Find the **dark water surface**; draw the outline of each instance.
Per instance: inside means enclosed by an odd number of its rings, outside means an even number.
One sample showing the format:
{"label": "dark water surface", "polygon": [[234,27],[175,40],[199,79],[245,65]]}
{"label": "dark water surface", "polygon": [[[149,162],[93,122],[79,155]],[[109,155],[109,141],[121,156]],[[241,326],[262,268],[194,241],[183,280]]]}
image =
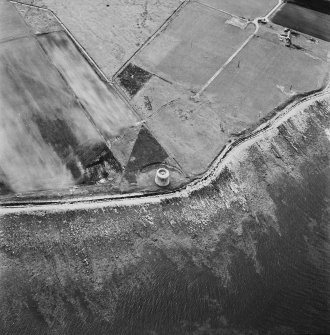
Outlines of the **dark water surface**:
{"label": "dark water surface", "polygon": [[283,7],[271,18],[272,22],[298,31],[329,42],[330,40],[330,14],[330,6],[329,2],[321,1],[310,2],[304,1],[291,1],[283,5]]}
{"label": "dark water surface", "polygon": [[[330,194],[329,139],[321,134],[320,127],[329,127],[329,113],[320,103],[317,110],[312,110],[306,137],[295,134],[293,144],[289,139],[295,126],[292,122],[278,128],[279,134],[272,142],[276,147],[275,155],[256,146],[250,149],[248,158],[238,170],[225,169],[213,185],[194,194],[186,201],[170,201],[142,211],[138,208],[111,209],[93,212],[86,211],[48,214],[11,216],[1,221],[2,228],[1,251],[7,255],[6,262],[13,261],[12,266],[2,271],[0,283],[0,335],[58,335],[116,334],[185,335],[243,335],[330,334],[330,236],[329,232],[330,212]],[[257,184],[256,190],[265,189],[275,209],[274,216],[267,206],[262,210],[260,205],[264,200],[251,190],[251,195],[245,194],[249,203],[248,210],[238,201],[231,202],[230,208],[217,207],[222,200],[220,192],[228,193],[232,182],[241,178],[245,182],[245,170],[251,184]],[[280,165],[285,171],[277,173],[274,182],[265,182]],[[292,172],[299,164],[299,178]],[[314,138],[319,136],[324,139],[315,145]],[[111,236],[107,236],[110,228],[116,226]],[[148,228],[146,222],[150,222],[152,216],[153,223]],[[243,229],[237,231],[237,221]],[[285,150],[288,155],[279,159]]]}

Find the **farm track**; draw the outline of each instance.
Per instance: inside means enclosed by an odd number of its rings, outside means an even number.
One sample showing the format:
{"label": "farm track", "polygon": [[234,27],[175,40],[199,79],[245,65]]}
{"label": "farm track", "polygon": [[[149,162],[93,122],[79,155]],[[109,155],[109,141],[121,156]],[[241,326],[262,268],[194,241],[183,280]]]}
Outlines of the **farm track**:
{"label": "farm track", "polygon": [[[244,147],[252,144],[260,137],[273,130],[286,120],[306,106],[307,107],[315,102],[319,99],[330,97],[330,90],[328,85],[322,91],[314,92],[306,96],[298,98],[248,134],[235,140],[231,139],[218,155],[205,173],[179,189],[166,193],[136,193],[112,195],[81,197],[59,200],[11,200],[6,202],[0,203],[0,214],[6,214],[18,212],[51,211],[65,211],[69,210],[98,208],[108,206],[108,207],[131,206],[143,204],[160,203],[161,201],[187,197],[193,193],[211,184],[219,175],[226,163],[225,159],[230,155]],[[103,81],[114,87],[120,96],[128,103],[127,99],[121,94],[113,83],[106,76],[84,49],[74,38],[54,12],[48,9],[36,6],[25,4],[15,1],[10,2],[51,12],[71,38],[85,57],[93,67]],[[191,0],[186,0],[180,6],[168,19],[132,56],[121,68],[113,78],[126,66],[129,61],[147,45],[161,32]],[[253,21],[256,26],[256,30],[201,89],[197,94],[201,94],[208,86],[249,42],[259,29],[258,18]],[[279,0],[279,3],[263,18],[268,19],[271,14],[283,3]]]}
{"label": "farm track", "polygon": [[330,97],[330,91],[328,85],[325,89],[319,92],[315,92],[296,101],[290,104],[272,118],[262,124],[252,132],[245,136],[236,140],[229,141],[205,173],[200,177],[181,188],[171,192],[159,194],[157,193],[151,193],[147,195],[142,193],[138,193],[84,197],[79,197],[65,200],[29,201],[13,201],[1,204],[0,209],[0,214],[6,214],[18,212],[51,211],[63,211],[81,209],[90,209],[104,207],[112,207],[131,206],[145,204],[160,203],[161,201],[187,197],[193,193],[211,184],[219,175],[226,163],[225,159],[230,155],[244,147],[251,145],[259,138],[275,129],[286,120],[302,109],[311,105],[319,99]]}

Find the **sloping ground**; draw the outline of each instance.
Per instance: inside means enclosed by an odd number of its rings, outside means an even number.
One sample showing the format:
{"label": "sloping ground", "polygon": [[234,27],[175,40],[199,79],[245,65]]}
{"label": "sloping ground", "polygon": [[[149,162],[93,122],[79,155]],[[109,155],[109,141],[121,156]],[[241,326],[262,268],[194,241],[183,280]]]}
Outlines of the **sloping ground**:
{"label": "sloping ground", "polygon": [[2,210],[0,218],[0,288],[0,330],[1,334],[118,334],[269,334],[326,334],[330,332],[329,306],[330,296],[329,228],[330,198],[330,99],[315,99],[311,106],[307,101],[293,110],[284,120],[232,151],[222,163],[221,172],[213,183],[185,197],[153,202],[142,200],[108,203],[108,205],[86,204],[82,208],[71,211],[64,205],[63,210],[32,212],[26,209],[11,214]]}

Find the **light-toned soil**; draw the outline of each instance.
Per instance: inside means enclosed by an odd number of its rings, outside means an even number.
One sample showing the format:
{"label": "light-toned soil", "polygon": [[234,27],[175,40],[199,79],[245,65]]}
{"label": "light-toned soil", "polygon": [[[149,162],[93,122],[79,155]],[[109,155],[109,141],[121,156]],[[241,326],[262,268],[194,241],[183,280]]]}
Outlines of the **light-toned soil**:
{"label": "light-toned soil", "polygon": [[[2,0],[0,15],[5,23],[1,34],[1,55],[0,68],[2,79],[0,86],[1,119],[0,170],[0,194],[6,198],[14,194],[29,197],[44,197],[48,190],[50,197],[73,193],[73,186],[80,185],[78,192],[92,194],[95,190],[85,186],[96,185],[96,192],[126,192],[134,190],[155,191],[159,189],[154,180],[156,170],[163,164],[171,170],[171,182],[168,189],[177,187],[187,180],[170,153],[158,154],[164,151],[155,139],[155,145],[151,147],[146,141],[154,139],[153,135],[141,140],[140,135],[142,122],[136,112],[118,94],[113,86],[99,77],[95,70],[95,64],[91,65],[84,57],[81,50],[61,27],[53,14],[49,11],[42,10],[20,4],[13,5],[5,0]],[[134,157],[149,151],[145,158]],[[133,160],[140,163],[129,164]],[[26,19],[25,23],[19,13]]]}
{"label": "light-toned soil", "polygon": [[[1,2],[0,17],[12,23],[15,29],[11,29],[11,25],[6,26],[1,32],[0,65],[0,115],[1,125],[0,158],[0,193],[21,193],[44,190],[56,190],[69,188],[77,183],[95,182],[105,177],[101,176],[96,177],[95,173],[102,160],[103,155],[109,153],[107,142],[100,131],[94,126],[83,107],[78,100],[80,86],[70,86],[46,55],[36,39],[28,30],[26,26],[13,6],[6,2]],[[125,106],[122,100],[115,96],[111,99],[113,94],[105,88],[88,64],[77,61],[85,61],[77,51],[73,56],[78,56],[73,64],[81,66],[80,74],[85,76],[81,82],[91,84],[85,89],[90,93],[84,102],[89,105],[85,107],[93,111],[93,94],[99,93],[97,102],[101,101],[102,95],[107,100],[105,104],[119,111],[121,106]],[[124,124],[123,120],[129,119],[130,113],[122,113],[126,118],[122,118],[120,126],[114,129],[115,121],[111,123],[107,117],[107,123],[102,119],[98,124],[107,124],[110,128],[107,139],[118,135],[121,129],[132,125]],[[99,107],[97,116],[104,115]],[[114,112],[111,120],[116,120]],[[87,76],[92,73],[92,79]]]}
{"label": "light-toned soil", "polygon": [[[56,32],[59,27],[51,13],[20,5],[16,5],[35,34],[46,33],[37,38],[50,60],[68,85],[70,93],[76,97],[84,110],[79,117],[86,118],[123,168],[128,163],[142,124],[146,126],[158,144],[156,151],[164,149],[169,157],[166,161],[171,167],[183,171],[182,177],[172,185],[178,185],[188,176],[193,178],[205,172],[229,140],[254,128],[262,119],[270,116],[281,104],[286,103],[298,94],[320,89],[328,77],[328,56],[329,46],[322,41],[312,40],[298,34],[293,35],[291,48],[286,48],[279,38],[282,28],[272,24],[262,25],[254,37],[256,27],[245,19],[235,17],[223,12],[228,4],[225,0],[219,3],[215,9],[192,0],[176,14],[165,28],[138,53],[133,57],[123,72],[133,65],[134,72],[125,74],[123,81],[119,73],[114,84],[125,92],[124,82],[131,84],[126,97],[131,106],[121,100],[112,86],[103,84],[64,31]],[[152,26],[158,22],[159,26],[166,20],[168,11],[176,9],[179,3],[169,2],[136,2],[132,3],[96,1],[69,2],[44,0],[33,4],[48,7],[54,11],[81,45],[103,70],[109,63],[118,69],[138,48],[139,38],[135,35],[141,31],[141,36],[152,35]],[[131,17],[135,20],[141,6],[146,6],[149,13],[141,24],[134,25],[126,18]],[[135,188],[137,180],[148,180],[142,189],[146,191],[146,185],[153,190],[152,169],[131,182]],[[191,98],[219,69],[223,69],[208,85],[197,100]],[[158,156],[156,152],[140,166],[140,170],[157,163],[154,168],[165,161],[150,159]],[[126,57],[120,59],[115,51],[121,38]],[[128,192],[130,184],[126,176],[123,181],[123,189]],[[267,1],[259,9],[273,9]],[[109,18],[115,11],[118,17],[110,23]],[[93,32],[93,38],[101,36],[105,43],[90,38]],[[245,7],[249,10],[255,6],[253,2]],[[231,59],[239,49],[238,55]]]}
{"label": "light-toned soil", "polygon": [[60,23],[53,14],[49,11],[37,8],[38,7],[31,7],[23,5],[19,3],[14,3],[15,7],[19,12],[31,30],[35,34],[41,34],[58,31],[63,30],[63,28]]}
{"label": "light-toned soil", "polygon": [[163,0],[159,1],[151,0],[81,0],[77,1],[57,0],[44,0],[40,1],[26,0],[22,2],[46,7],[54,11],[65,25],[75,37],[80,42],[90,55],[97,63],[110,79],[126,60],[138,49],[140,45],[146,41],[181,4],[183,0]]}
{"label": "light-toned soil", "polygon": [[[330,330],[329,308],[330,294],[329,230],[330,176],[330,97],[326,94],[300,105],[253,137],[236,145],[216,166],[209,177],[174,194],[133,197],[109,201],[29,207],[0,207],[0,334],[87,335],[132,334],[177,335],[224,334],[229,335],[328,334]],[[327,74],[329,45],[300,36],[292,38],[295,46],[286,49],[277,39],[281,29],[267,26],[212,83],[198,99],[190,99],[192,93],[178,82],[169,83],[153,74],[136,95],[126,97],[145,122],[123,135],[126,144],[117,149],[130,166],[145,165],[144,161],[155,162],[170,152],[186,170],[197,174],[204,171],[226,141],[237,131],[244,130],[294,94],[320,88]],[[66,139],[65,129],[75,133],[79,143],[98,135],[75,109],[77,105],[63,82],[54,80],[59,74],[31,51],[38,38],[11,41],[15,47],[6,55],[7,43],[1,42],[1,92],[0,125],[0,161],[9,176],[24,176],[22,160],[29,159],[28,164],[37,181],[47,169],[40,169],[44,159],[55,156],[50,147],[38,157],[40,131],[51,140]],[[135,49],[135,40],[142,41],[148,34],[148,21],[138,21],[146,3],[156,10],[168,11],[173,1],[95,1],[95,12],[91,10],[91,1],[43,0],[61,14],[65,22],[100,65],[111,75]],[[92,91],[85,104],[97,113],[99,100],[94,99],[92,86],[79,86],[86,80],[95,77],[74,67],[83,63],[78,56],[76,64],[70,57],[63,64],[62,51],[45,44],[58,68],[82,98],[84,88]],[[0,30],[0,37],[20,37],[22,30],[11,29],[8,19],[8,31]],[[151,166],[135,177],[152,182]],[[108,21],[107,9],[117,7],[117,16]],[[66,181],[64,173],[51,171],[59,183]],[[48,120],[37,129],[33,121],[41,116]],[[235,1],[242,9],[258,2]],[[66,121],[71,126],[55,126],[58,119]],[[107,125],[110,133],[118,130]],[[135,153],[128,159],[127,150]],[[77,78],[70,67],[77,69]],[[224,0],[221,4],[235,4]]]}
{"label": "light-toned soil", "polygon": [[44,35],[38,37],[38,41],[40,42],[43,49],[66,81],[75,95],[79,100],[90,117],[92,122],[108,142],[115,138],[122,136],[126,129],[137,125],[139,119],[124,101],[120,98],[112,87],[107,87],[100,79],[72,42],[65,32],[57,32]]}
{"label": "light-toned soil", "polygon": [[234,0],[236,1],[228,0],[198,0],[198,2],[217,9],[220,10],[225,11],[233,15],[247,18],[252,20],[258,17],[264,16],[278,4],[278,0],[251,0],[247,1],[243,0]]}

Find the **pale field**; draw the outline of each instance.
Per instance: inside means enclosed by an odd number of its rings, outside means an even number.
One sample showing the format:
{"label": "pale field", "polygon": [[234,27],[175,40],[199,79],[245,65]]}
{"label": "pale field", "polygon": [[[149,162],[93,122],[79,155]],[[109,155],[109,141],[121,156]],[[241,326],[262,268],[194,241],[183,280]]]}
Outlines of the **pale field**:
{"label": "pale field", "polygon": [[83,0],[77,1],[57,0],[24,0],[23,3],[47,7],[55,13],[110,79],[125,61],[129,59],[133,54],[166,20],[180,5],[184,1],[180,0]]}
{"label": "pale field", "polygon": [[199,0],[198,2],[222,11],[225,11],[233,15],[238,16],[244,17],[252,20],[258,17],[264,16],[272,10],[277,4],[279,0],[248,0],[250,1],[242,0]]}

